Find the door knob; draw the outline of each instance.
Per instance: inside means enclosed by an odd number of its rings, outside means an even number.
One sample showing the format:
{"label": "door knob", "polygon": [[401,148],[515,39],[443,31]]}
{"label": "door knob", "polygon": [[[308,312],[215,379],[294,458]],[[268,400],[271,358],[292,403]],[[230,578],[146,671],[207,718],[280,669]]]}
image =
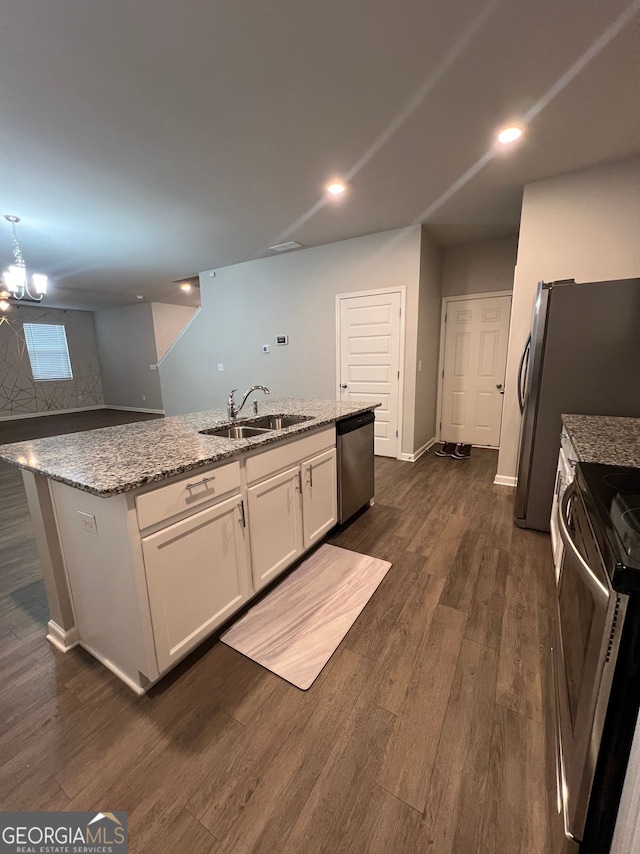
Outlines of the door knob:
{"label": "door knob", "polygon": [[345,389],[347,388],[347,384],[341,384],[341,388]]}
{"label": "door knob", "polygon": [[499,391],[501,395],[504,395],[504,391],[503,386],[500,382],[500,384],[497,384],[496,387]]}

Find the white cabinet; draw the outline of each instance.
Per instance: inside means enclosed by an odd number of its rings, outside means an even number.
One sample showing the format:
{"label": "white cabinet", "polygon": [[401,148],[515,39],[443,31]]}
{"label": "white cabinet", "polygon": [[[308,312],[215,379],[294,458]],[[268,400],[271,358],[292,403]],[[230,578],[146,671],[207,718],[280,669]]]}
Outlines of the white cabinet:
{"label": "white cabinet", "polygon": [[334,447],[303,461],[298,465],[250,486],[248,490],[249,524],[254,590],[259,590],[289,566],[305,551],[318,541],[335,525],[337,516],[336,451]]}
{"label": "white cabinet", "polygon": [[[52,480],[50,488],[73,604],[78,642],[140,694],[241,608],[257,592],[317,543],[336,522],[336,471],[335,430],[333,426],[308,433],[197,471],[105,499]],[[86,518],[94,520],[87,529]]]}
{"label": "white cabinet", "polygon": [[259,590],[288,566],[302,553],[303,548],[300,503],[300,467],[296,466],[250,487],[248,491],[249,525],[254,589]]}
{"label": "white cabinet", "polygon": [[142,539],[151,617],[158,665],[161,673],[186,654],[235,611],[249,595],[243,507],[240,493]]}
{"label": "white cabinet", "polygon": [[317,542],[335,525],[337,516],[336,450],[333,448],[306,461],[302,465],[303,501],[303,545],[305,550]]}
{"label": "white cabinet", "polygon": [[560,503],[566,489],[574,479],[577,456],[567,433],[563,432],[561,436],[561,440],[552,505],[550,524],[553,557],[557,582],[558,581],[564,548],[559,532],[558,515],[560,511]]}

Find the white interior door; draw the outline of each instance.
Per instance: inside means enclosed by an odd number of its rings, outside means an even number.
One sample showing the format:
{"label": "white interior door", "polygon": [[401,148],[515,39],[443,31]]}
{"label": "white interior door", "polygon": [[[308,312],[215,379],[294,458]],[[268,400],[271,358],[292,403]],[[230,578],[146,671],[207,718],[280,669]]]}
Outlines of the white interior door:
{"label": "white interior door", "polygon": [[339,366],[339,397],[341,401],[366,402],[373,401],[382,405],[375,410],[374,441],[374,454],[395,457],[398,451],[400,346],[401,340],[400,329],[401,295],[400,291],[381,292],[375,295],[339,297]]}
{"label": "white interior door", "polygon": [[445,324],[444,365],[440,437],[442,441],[498,447],[502,410],[511,300],[511,296],[502,296],[451,301],[448,305]]}

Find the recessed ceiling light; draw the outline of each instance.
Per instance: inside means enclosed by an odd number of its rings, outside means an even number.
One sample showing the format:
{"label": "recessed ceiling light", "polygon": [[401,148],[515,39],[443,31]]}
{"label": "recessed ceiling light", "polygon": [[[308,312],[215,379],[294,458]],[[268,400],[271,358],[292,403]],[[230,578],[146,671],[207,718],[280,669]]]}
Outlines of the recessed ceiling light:
{"label": "recessed ceiling light", "polygon": [[331,195],[335,196],[339,196],[343,194],[346,190],[346,186],[344,183],[337,181],[331,181],[326,187],[326,191]]}
{"label": "recessed ceiling light", "polygon": [[144,296],[142,295],[136,295],[136,298],[139,300],[143,300],[144,298]]}
{"label": "recessed ceiling light", "polygon": [[189,292],[193,289],[192,288],[191,284],[185,282],[185,283],[180,284],[180,289],[184,292]]}
{"label": "recessed ceiling light", "polygon": [[498,141],[503,144],[509,144],[514,142],[520,138],[523,132],[521,128],[516,126],[510,126],[502,129],[498,134]]}

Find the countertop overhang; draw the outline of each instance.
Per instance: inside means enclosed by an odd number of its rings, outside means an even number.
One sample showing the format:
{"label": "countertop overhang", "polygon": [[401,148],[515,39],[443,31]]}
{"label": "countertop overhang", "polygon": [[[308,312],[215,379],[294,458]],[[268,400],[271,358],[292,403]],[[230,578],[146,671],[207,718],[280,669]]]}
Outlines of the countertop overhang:
{"label": "countertop overhang", "polygon": [[[307,416],[311,419],[289,428],[270,431],[259,436],[240,439],[228,439],[202,434],[197,431],[231,423],[225,410],[217,409],[15,443],[0,445],[0,459],[18,467],[50,478],[86,492],[103,497],[113,496],[285,440],[354,415],[373,410],[381,404],[375,402],[354,404],[323,400],[284,399],[260,402],[260,416],[285,414]],[[256,416],[244,414],[237,418],[237,424],[249,421]]]}
{"label": "countertop overhang", "polygon": [[640,467],[640,418],[568,414],[562,414],[562,421],[577,454],[580,462],[598,463],[608,465],[630,467]]}

